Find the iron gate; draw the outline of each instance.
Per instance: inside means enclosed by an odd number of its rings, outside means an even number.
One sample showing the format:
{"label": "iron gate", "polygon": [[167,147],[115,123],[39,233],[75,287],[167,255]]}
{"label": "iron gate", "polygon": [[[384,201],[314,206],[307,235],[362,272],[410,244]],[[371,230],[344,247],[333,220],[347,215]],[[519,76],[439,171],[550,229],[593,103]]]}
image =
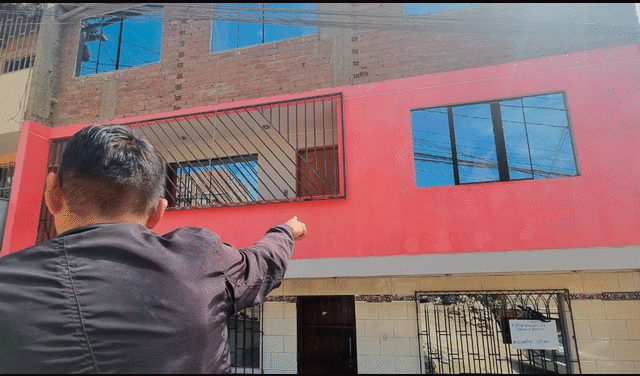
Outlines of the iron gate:
{"label": "iron gate", "polygon": [[[464,291],[442,292],[416,292],[416,298],[418,315],[421,368],[423,373],[507,373],[511,374],[540,373],[580,373],[580,368],[573,326],[568,290],[527,290],[525,291]],[[513,320],[536,320],[548,323],[554,322],[557,331],[558,345],[556,350],[529,349],[514,349],[509,322]]]}

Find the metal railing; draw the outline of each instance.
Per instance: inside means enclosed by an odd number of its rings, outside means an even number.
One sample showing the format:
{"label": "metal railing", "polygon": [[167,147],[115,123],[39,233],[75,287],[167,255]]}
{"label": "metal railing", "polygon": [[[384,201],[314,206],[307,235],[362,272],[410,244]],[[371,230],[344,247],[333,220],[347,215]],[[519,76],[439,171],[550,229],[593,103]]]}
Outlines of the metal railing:
{"label": "metal railing", "polygon": [[[462,291],[440,292],[417,292],[419,337],[422,373],[498,373],[502,374],[545,373],[581,373],[573,326],[568,290],[531,290],[527,291]],[[539,345],[532,336],[532,345],[524,344],[530,339],[515,339],[510,327],[519,320],[521,325],[539,326],[535,329],[552,331],[548,345]]]}
{"label": "metal railing", "polygon": [[245,374],[262,373],[263,368],[262,337],[263,333],[261,329],[262,323],[262,304],[247,308],[235,314],[227,319],[230,354],[230,360],[232,372],[238,374]]}
{"label": "metal railing", "polygon": [[3,4],[0,8],[0,73],[7,73],[32,67],[35,59],[36,45],[42,14],[42,7],[37,4]]}

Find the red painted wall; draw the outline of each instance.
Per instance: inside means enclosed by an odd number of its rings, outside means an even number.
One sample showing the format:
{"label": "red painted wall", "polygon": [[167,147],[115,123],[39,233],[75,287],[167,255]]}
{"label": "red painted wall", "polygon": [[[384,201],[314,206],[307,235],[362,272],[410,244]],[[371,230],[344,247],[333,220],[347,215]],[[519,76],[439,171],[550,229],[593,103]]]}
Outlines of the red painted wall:
{"label": "red painted wall", "polygon": [[[344,93],[344,139],[346,158],[347,199],[174,211],[168,212],[155,230],[162,233],[180,226],[203,226],[218,232],[225,241],[241,247],[258,240],[266,229],[295,215],[307,224],[310,236],[297,244],[294,258],[315,258],[450,253],[638,245],[640,241],[640,134],[639,118],[640,80],[638,45],[631,45],[473,69],[283,96],[289,98],[340,91]],[[577,177],[425,188],[416,188],[413,159],[410,109],[541,93],[559,90],[566,91],[580,170]],[[51,138],[69,136],[80,126],[51,129]],[[262,98],[233,105],[274,100]]]}

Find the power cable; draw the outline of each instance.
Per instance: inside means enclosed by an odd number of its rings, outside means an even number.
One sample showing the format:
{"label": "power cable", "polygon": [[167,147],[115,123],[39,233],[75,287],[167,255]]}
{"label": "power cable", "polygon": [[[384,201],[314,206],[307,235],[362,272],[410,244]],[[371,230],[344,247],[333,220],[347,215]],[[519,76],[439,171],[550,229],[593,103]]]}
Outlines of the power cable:
{"label": "power cable", "polygon": [[[380,13],[293,9],[277,8],[246,7],[194,4],[174,4],[173,8],[179,16],[175,20],[187,19],[194,20],[217,20],[247,22],[324,27],[338,27],[356,29],[374,29],[408,31],[425,31],[467,33],[472,33],[492,31],[504,32],[513,31],[521,31],[538,32],[542,31],[569,32],[568,28],[589,28],[585,31],[597,32],[608,31],[612,28],[621,30],[636,29],[630,26],[607,24],[583,23],[507,21],[503,20],[498,21],[445,17],[435,15],[415,16]],[[273,17],[270,13],[276,13],[287,17],[304,15],[348,17],[348,20],[324,20],[304,18],[281,18]],[[154,17],[158,20],[163,19],[162,10],[145,11],[133,7],[114,11],[121,12],[128,10],[135,10],[143,12],[148,16],[146,21]],[[91,7],[87,11],[98,11],[102,9],[110,13],[114,13],[113,6],[99,4]],[[400,20],[404,23],[378,22],[380,20]],[[72,24],[78,21],[64,21],[60,24]],[[363,17],[373,19],[360,21]],[[431,22],[426,25],[424,21]],[[445,24],[432,24],[435,22]],[[100,15],[91,15],[95,17]]]}

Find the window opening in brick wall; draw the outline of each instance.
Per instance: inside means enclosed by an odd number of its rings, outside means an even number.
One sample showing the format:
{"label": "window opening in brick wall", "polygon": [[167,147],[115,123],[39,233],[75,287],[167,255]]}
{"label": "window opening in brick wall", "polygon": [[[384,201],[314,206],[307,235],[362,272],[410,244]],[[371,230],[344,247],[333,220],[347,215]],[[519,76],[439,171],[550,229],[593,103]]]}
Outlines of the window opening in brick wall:
{"label": "window opening in brick wall", "polygon": [[262,305],[257,305],[245,309],[235,314],[227,319],[230,354],[231,369],[233,373],[247,374],[262,373],[262,340],[261,319]]}
{"label": "window opening in brick wall", "polygon": [[[313,14],[289,13],[285,10],[316,10],[316,3],[220,3],[215,5],[214,10],[211,50],[213,52],[260,44],[268,43],[280,40],[315,34],[319,31],[317,27],[305,25],[305,21],[317,21],[317,15]],[[273,12],[274,9],[285,12]]]}
{"label": "window opening in brick wall", "polygon": [[3,164],[0,164],[0,199],[9,199],[11,195],[11,191],[15,167],[15,163],[7,163]]}
{"label": "window opening in brick wall", "polygon": [[1,73],[8,73],[32,67],[35,60],[35,55],[36,45],[42,14],[42,4],[38,3],[33,4],[27,3],[6,3],[0,5],[0,61]]}
{"label": "window opening in brick wall", "polygon": [[[422,373],[492,373],[497,374],[566,373],[580,373],[580,365],[574,331],[568,290],[528,290],[524,291],[474,291],[416,292],[419,333],[419,341]],[[519,329],[517,335],[511,332],[512,325]],[[541,335],[540,331],[545,331],[547,335]]]}
{"label": "window opening in brick wall", "polygon": [[479,103],[413,110],[411,114],[416,180],[417,187],[430,187],[485,182],[577,176],[578,172],[572,135],[563,92]]}
{"label": "window opening in brick wall", "polygon": [[162,12],[162,6],[147,4],[148,11],[154,14],[147,14],[137,10],[117,11],[98,17],[84,19],[81,24],[79,49],[77,60],[76,75],[80,76],[116,70],[143,65],[160,61],[160,55],[162,31],[162,16],[157,14]]}

